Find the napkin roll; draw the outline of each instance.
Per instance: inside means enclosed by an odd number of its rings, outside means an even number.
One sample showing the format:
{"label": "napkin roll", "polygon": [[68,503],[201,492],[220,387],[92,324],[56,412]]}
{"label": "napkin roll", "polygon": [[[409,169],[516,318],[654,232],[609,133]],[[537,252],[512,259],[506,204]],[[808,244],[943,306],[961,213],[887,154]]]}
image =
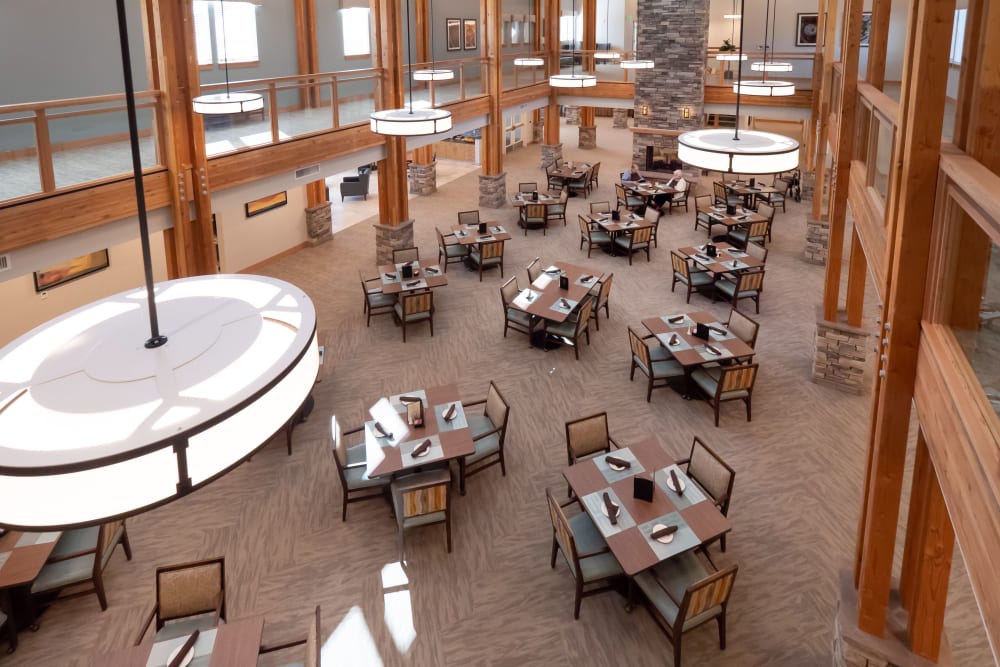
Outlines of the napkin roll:
{"label": "napkin roll", "polygon": [[612,525],[617,525],[618,521],[618,506],[612,502],[608,493],[609,492],[603,492],[603,498],[604,506],[607,511],[608,517]]}
{"label": "napkin roll", "polygon": [[448,409],[447,409],[443,415],[444,421],[450,421],[454,419],[457,413],[457,408],[455,403],[452,403]]}
{"label": "napkin roll", "polygon": [[670,526],[666,526],[651,533],[651,537],[654,539],[660,539],[674,533],[678,530],[678,525],[672,525]]}
{"label": "napkin roll", "polygon": [[412,450],[411,456],[415,458],[420,456],[426,452],[431,446],[431,439],[425,439],[422,443]]}
{"label": "napkin roll", "polygon": [[671,481],[674,489],[679,495],[683,495],[683,488],[678,478],[675,470],[671,469],[670,474]]}
{"label": "napkin roll", "polygon": [[614,465],[620,467],[627,468],[631,468],[631,462],[627,460],[616,457],[609,455],[605,459],[610,465]]}

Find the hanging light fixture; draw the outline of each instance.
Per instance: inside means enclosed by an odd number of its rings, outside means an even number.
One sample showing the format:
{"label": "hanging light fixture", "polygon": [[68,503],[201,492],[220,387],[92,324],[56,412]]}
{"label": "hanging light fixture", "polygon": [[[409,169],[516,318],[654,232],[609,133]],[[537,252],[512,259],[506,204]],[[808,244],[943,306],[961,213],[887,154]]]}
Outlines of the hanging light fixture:
{"label": "hanging light fixture", "polygon": [[[776,22],[776,14],[777,0],[774,1],[774,15],[771,14],[771,0],[767,0],[765,16],[765,27],[764,56],[762,61],[751,63],[751,70],[762,72],[761,79],[743,82],[734,87],[734,92],[739,85],[738,93],[754,96],[789,96],[795,94],[795,86],[793,82],[767,79],[767,72],[778,71],[788,72],[792,70],[792,63],[782,62],[773,62],[774,39],[773,27]],[[772,30],[771,40],[772,61],[768,61],[768,32],[769,22]]]}
{"label": "hanging light fixture", "polygon": [[[733,133],[726,129],[705,129],[683,133],[678,138],[678,157],[682,162],[698,168],[722,172],[750,174],[767,174],[793,170],[799,166],[799,143],[793,139],[777,134],[752,130],[740,131],[740,114],[742,71],[741,66],[738,70],[738,80],[734,87],[736,95],[736,126]],[[742,23],[739,49],[742,56]],[[741,11],[745,1],[741,0]]]}
{"label": "hanging light fixture", "polygon": [[192,100],[194,113],[206,115],[233,114],[259,110],[263,108],[264,102],[262,95],[255,93],[231,93],[228,69],[229,60],[226,34],[225,7],[226,2],[224,0],[218,3],[221,14],[224,58],[223,59],[226,91],[224,93],[201,95]]}
{"label": "hanging light fixture", "polygon": [[433,4],[431,1],[428,5],[428,19],[430,23],[430,37],[431,67],[428,69],[415,70],[412,74],[412,79],[419,81],[431,81],[452,80],[454,77],[454,72],[449,69],[436,69],[434,63],[434,33],[433,10]]}
{"label": "hanging light fixture", "polygon": [[0,350],[0,526],[24,530],[64,529],[129,516],[188,494],[238,466],[288,422],[311,391],[319,366],[314,305],[301,289],[280,280],[252,275],[199,276],[154,284],[124,0],[117,0],[118,24],[145,287],[98,300],[44,323]]}
{"label": "hanging light fixture", "polygon": [[[514,66],[521,67],[534,67],[543,66],[545,62],[544,58],[537,56],[529,55],[515,58],[513,62]],[[531,37],[533,46],[535,42],[534,37],[534,31],[535,21],[530,20],[536,18],[531,13],[531,0],[528,0],[527,11],[528,22],[533,28]]]}
{"label": "hanging light fixture", "polygon": [[407,34],[407,70],[409,74],[409,102],[403,109],[390,109],[376,111],[370,114],[370,130],[377,134],[396,136],[419,136],[436,134],[450,130],[452,126],[452,116],[449,111],[430,107],[414,107],[413,99],[412,40],[410,36],[410,1],[406,0]]}
{"label": "hanging light fixture", "polygon": [[576,88],[591,87],[596,85],[596,76],[589,74],[576,74],[575,69],[575,50],[577,39],[577,34],[576,29],[577,21],[575,9],[575,0],[573,0],[573,48],[571,51],[571,74],[566,75],[562,74],[554,74],[549,77],[549,83],[551,87],[570,88]]}
{"label": "hanging light fixture", "polygon": [[[722,62],[747,60],[747,56],[743,55],[741,46],[740,44],[739,53],[733,53],[732,50],[728,51],[720,52],[716,55],[716,60]],[[735,22],[742,19],[742,14],[736,12],[736,0],[733,0],[733,8],[732,13],[724,14],[723,18],[732,20],[731,27],[731,33],[730,44],[735,38]],[[742,34],[742,22],[741,24],[741,36]]]}
{"label": "hanging light fixture", "polygon": [[598,60],[617,60],[621,59],[621,54],[618,52],[610,49],[609,25],[610,9],[610,0],[608,0],[606,7],[605,26],[605,38],[609,48],[607,50],[595,51],[594,58]]}
{"label": "hanging light fixture", "polygon": [[628,60],[621,60],[620,66],[624,69],[652,69],[655,65],[654,61],[646,59],[630,59]]}

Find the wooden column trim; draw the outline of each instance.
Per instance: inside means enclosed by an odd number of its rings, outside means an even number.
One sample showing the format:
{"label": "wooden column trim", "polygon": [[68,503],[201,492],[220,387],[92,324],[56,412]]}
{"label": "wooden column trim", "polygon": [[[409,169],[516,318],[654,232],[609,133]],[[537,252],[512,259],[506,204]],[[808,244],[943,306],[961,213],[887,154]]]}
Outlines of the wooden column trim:
{"label": "wooden column trim", "polygon": [[988,0],[968,0],[968,12],[966,18],[966,28],[963,45],[962,59],[956,104],[956,112],[954,121],[953,144],[964,150],[968,151],[970,114],[975,105],[974,99],[976,95],[977,76],[980,71],[980,60],[983,56],[980,46],[983,29],[987,27],[984,17],[986,12],[985,5]]}
{"label": "wooden column trim", "polygon": [[480,0],[480,14],[483,18],[480,44],[481,54],[486,60],[486,82],[484,92],[488,94],[489,114],[488,123],[482,130],[482,175],[497,175],[503,172],[504,135],[502,109],[502,70],[501,51],[503,20],[501,15],[502,7],[500,0]]}
{"label": "wooden column trim", "polygon": [[846,299],[846,306],[847,322],[851,327],[861,327],[862,320],[867,272],[867,262],[862,244],[857,229],[853,227],[852,231],[851,248],[849,258],[848,279]]}
{"label": "wooden column trim", "polygon": [[326,184],[325,180],[317,180],[307,184],[306,188],[307,200],[307,207],[312,208],[328,201],[326,190]]}
{"label": "wooden column trim", "polygon": [[832,61],[836,22],[827,20],[827,16],[835,16],[838,10],[838,0],[819,0],[818,27],[817,35],[824,35],[824,41],[817,40],[815,51],[813,75],[813,88],[816,92],[813,96],[812,117],[818,126],[812,138],[812,158],[807,164],[813,165],[815,186],[813,198],[812,217],[818,220],[823,218],[823,193],[826,176],[826,157],[828,153],[828,145],[830,118],[830,104],[832,97]]}
{"label": "wooden column trim", "polygon": [[[561,15],[559,0],[545,0],[545,28],[544,43],[546,47],[546,57],[547,61],[546,72],[547,77],[559,73],[560,52],[559,29],[559,23]],[[560,125],[558,96],[555,89],[550,87],[550,101],[545,110],[543,141],[546,145],[555,145],[560,143]]]}
{"label": "wooden column trim", "polygon": [[871,9],[870,39],[869,43],[867,64],[865,80],[872,85],[880,90],[884,88],[886,59],[889,31],[891,4],[891,0],[872,0]]}
{"label": "wooden column trim", "polygon": [[[316,9],[315,0],[294,0],[294,4],[296,35],[296,49],[298,74],[312,74],[318,72],[318,50],[316,22]],[[299,88],[300,94],[300,109],[307,106],[311,108],[318,106],[319,102],[319,88],[313,87]]]}

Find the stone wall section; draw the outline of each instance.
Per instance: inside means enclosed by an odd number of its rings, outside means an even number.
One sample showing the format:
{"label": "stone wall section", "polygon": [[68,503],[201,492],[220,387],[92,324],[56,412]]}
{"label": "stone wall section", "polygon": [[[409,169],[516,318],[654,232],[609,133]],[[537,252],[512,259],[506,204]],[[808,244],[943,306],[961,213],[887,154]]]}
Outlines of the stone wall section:
{"label": "stone wall section", "polygon": [[430,195],[437,191],[436,184],[436,160],[428,164],[421,164],[411,163],[409,166],[409,188],[411,194],[424,195]]}
{"label": "stone wall section", "polygon": [[567,125],[580,125],[580,106],[568,106],[564,106],[564,115]]}
{"label": "stone wall section", "polygon": [[506,171],[499,174],[493,175],[479,175],[479,206],[482,208],[501,208],[507,205],[506,184]]}
{"label": "stone wall section", "polygon": [[375,229],[376,259],[378,265],[393,264],[393,250],[414,246],[413,220],[406,220],[395,226],[378,223],[372,225]]}
{"label": "stone wall section", "polygon": [[596,126],[585,126],[581,125],[579,128],[579,143],[578,145],[580,149],[594,149],[597,145],[597,130]]}
{"label": "stone wall section", "polygon": [[863,329],[851,326],[843,322],[831,322],[823,319],[821,308],[817,308],[816,347],[813,368],[813,382],[827,384],[843,391],[858,394],[865,393],[869,384],[867,355],[870,333]]}
{"label": "stone wall section", "polygon": [[612,121],[613,128],[628,128],[628,109],[615,107],[613,110]]}
{"label": "stone wall section", "polygon": [[314,247],[333,239],[332,228],[332,216],[331,203],[327,201],[312,207],[305,208],[307,231],[309,237],[308,241],[310,245]]}
{"label": "stone wall section", "polygon": [[815,264],[825,265],[827,260],[829,249],[829,220],[815,220],[811,216],[807,216],[807,221],[805,243],[803,257],[805,261]]}
{"label": "stone wall section", "polygon": [[542,144],[541,149],[541,168],[546,169],[550,166],[563,160],[562,147],[562,143],[554,144],[555,145]]}

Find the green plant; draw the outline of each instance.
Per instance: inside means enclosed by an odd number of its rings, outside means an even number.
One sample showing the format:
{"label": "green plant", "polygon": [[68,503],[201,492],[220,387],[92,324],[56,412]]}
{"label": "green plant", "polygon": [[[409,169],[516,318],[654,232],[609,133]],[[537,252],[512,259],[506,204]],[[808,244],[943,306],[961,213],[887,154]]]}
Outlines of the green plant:
{"label": "green plant", "polygon": [[723,44],[717,49],[721,52],[724,51],[729,51],[736,50],[736,48],[729,39],[724,39]]}

